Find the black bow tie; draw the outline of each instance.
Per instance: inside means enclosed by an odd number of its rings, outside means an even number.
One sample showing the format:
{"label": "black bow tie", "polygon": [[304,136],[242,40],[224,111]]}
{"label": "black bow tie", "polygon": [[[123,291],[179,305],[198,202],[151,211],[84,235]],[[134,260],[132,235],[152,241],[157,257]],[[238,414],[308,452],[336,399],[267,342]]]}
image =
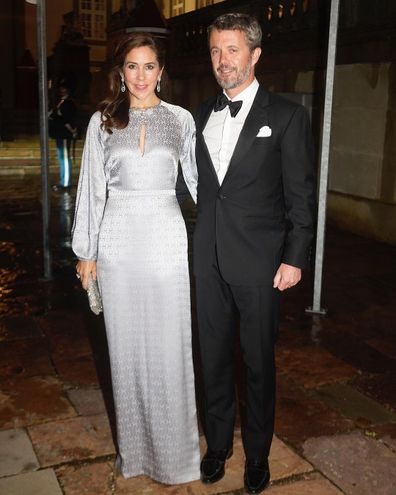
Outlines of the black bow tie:
{"label": "black bow tie", "polygon": [[215,112],[223,110],[227,105],[229,106],[230,110],[231,117],[235,117],[238,113],[242,106],[242,100],[236,101],[232,101],[228,99],[224,93],[220,93],[217,97],[214,107]]}

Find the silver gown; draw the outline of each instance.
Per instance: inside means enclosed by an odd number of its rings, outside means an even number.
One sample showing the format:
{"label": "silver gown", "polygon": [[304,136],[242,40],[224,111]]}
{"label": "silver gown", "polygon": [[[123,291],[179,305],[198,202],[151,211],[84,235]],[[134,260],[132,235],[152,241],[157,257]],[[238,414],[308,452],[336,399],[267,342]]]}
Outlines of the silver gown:
{"label": "silver gown", "polygon": [[[199,442],[197,426],[191,339],[190,293],[187,252],[187,234],[175,193],[178,164],[180,160],[185,181],[194,200],[196,196],[197,171],[194,154],[195,142],[195,127],[191,114],[182,108],[161,101],[158,106],[142,111],[130,109],[128,127],[110,134],[100,129],[100,112],[93,114],[88,127],[77,193],[75,217],[72,233],[72,248],[79,259],[97,260],[98,279],[103,301],[105,323],[109,349],[117,426],[118,450],[117,465],[125,478],[145,474],[158,481],[169,484],[183,483],[199,478]],[[143,151],[139,142],[142,124],[145,128],[145,142]]]}

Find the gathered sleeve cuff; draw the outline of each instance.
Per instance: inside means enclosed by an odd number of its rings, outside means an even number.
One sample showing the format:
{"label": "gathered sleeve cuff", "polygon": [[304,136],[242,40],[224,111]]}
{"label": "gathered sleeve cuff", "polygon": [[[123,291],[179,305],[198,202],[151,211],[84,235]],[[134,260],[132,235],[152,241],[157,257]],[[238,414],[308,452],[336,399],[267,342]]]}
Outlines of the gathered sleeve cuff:
{"label": "gathered sleeve cuff", "polygon": [[75,213],[72,231],[72,248],[77,257],[81,260],[96,260],[97,256],[99,231],[104,211],[106,200],[106,183],[104,167],[103,132],[100,127],[101,120],[100,113],[96,112],[91,118],[88,128],[83,152],[79,179],[76,200]]}
{"label": "gathered sleeve cuff", "polygon": [[196,136],[196,130],[194,120],[191,114],[186,110],[184,116],[183,114],[182,131],[183,142],[180,157],[180,163],[183,176],[185,183],[194,202],[197,203],[197,190],[198,174],[195,154]]}

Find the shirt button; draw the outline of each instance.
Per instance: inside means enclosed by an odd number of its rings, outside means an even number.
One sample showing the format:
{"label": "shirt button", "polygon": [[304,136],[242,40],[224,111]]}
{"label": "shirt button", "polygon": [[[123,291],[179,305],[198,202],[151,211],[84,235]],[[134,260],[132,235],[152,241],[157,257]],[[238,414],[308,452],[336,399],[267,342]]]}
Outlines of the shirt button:
{"label": "shirt button", "polygon": [[224,194],[220,193],[219,192],[218,197],[221,201],[222,200],[226,198],[226,196]]}

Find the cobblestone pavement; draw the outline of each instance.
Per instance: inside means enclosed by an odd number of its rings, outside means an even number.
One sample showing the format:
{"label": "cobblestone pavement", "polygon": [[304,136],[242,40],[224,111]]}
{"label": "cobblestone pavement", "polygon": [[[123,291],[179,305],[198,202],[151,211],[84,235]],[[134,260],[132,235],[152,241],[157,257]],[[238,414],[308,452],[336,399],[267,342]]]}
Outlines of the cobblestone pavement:
{"label": "cobblestone pavement", "polygon": [[[42,280],[41,203],[38,176],[14,178],[2,176],[0,180],[0,296],[0,493],[6,495],[135,495],[168,494],[176,495],[243,494],[243,460],[239,424],[236,429],[234,455],[228,462],[225,478],[211,487],[198,482],[169,487],[155,483],[146,477],[125,480],[114,472],[114,420],[106,343],[102,318],[90,314],[85,296],[74,276],[74,263],[68,235],[72,222],[74,193],[51,193],[51,237],[53,260],[53,280]],[[307,315],[304,310],[312,301],[311,273],[307,272],[301,285],[284,295],[280,333],[277,346],[278,371],[276,429],[270,460],[272,482],[266,493],[273,495],[396,495],[396,339],[395,312],[396,248],[328,228],[326,242],[323,303],[329,310],[325,317]],[[193,213],[188,207],[185,212],[190,233],[193,226]],[[197,399],[201,398],[199,364],[197,370]],[[240,402],[243,408],[243,385],[239,378]]]}

